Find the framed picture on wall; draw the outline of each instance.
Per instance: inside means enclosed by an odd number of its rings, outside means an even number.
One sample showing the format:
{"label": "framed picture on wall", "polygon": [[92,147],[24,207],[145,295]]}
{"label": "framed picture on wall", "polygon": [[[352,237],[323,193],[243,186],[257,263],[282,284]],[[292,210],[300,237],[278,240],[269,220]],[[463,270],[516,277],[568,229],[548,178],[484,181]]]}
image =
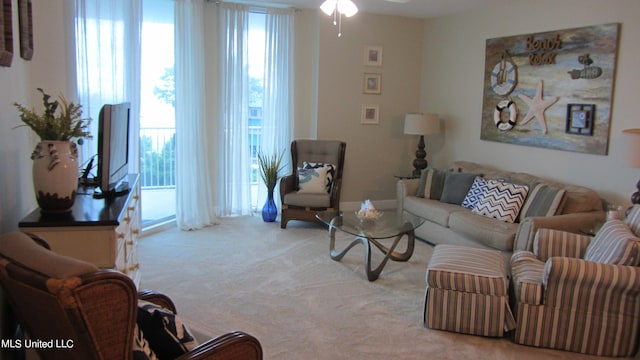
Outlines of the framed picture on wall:
{"label": "framed picture on wall", "polygon": [[363,92],[366,94],[381,94],[381,74],[371,73],[364,73]]}
{"label": "framed picture on wall", "polygon": [[379,104],[362,104],[361,120],[361,124],[379,124]]}
{"label": "framed picture on wall", "polygon": [[366,46],[364,50],[364,65],[369,66],[382,66],[382,46]]}

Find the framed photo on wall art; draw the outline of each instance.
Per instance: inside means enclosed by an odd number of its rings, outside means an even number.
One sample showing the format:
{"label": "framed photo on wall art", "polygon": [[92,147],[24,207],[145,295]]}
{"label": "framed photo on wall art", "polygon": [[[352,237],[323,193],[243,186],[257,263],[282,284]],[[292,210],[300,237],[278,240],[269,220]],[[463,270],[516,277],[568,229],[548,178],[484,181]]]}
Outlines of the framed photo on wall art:
{"label": "framed photo on wall art", "polygon": [[382,46],[366,46],[364,50],[364,65],[369,66],[382,66]]}
{"label": "framed photo on wall art", "polygon": [[363,104],[362,107],[361,120],[361,124],[379,124],[379,104]]}
{"label": "framed photo on wall art", "polygon": [[381,94],[381,74],[369,73],[364,73],[363,92],[366,94]]}

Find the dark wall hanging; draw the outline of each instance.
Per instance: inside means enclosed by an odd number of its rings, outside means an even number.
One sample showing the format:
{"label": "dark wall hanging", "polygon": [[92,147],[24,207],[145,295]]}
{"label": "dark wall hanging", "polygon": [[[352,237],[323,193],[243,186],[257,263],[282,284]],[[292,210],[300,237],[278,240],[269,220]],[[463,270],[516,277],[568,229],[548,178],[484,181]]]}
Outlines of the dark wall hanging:
{"label": "dark wall hanging", "polygon": [[607,155],[611,110],[620,24],[608,24],[491,39],[486,40],[483,108],[480,139],[523,145],[594,154]]}
{"label": "dark wall hanging", "polygon": [[32,60],[34,44],[33,43],[33,30],[32,7],[32,0],[18,0],[19,17],[20,39],[20,56],[26,60]]}
{"label": "dark wall hanging", "polygon": [[11,65],[13,56],[12,13],[12,0],[2,0],[2,6],[0,10],[0,66],[4,66],[7,67]]}

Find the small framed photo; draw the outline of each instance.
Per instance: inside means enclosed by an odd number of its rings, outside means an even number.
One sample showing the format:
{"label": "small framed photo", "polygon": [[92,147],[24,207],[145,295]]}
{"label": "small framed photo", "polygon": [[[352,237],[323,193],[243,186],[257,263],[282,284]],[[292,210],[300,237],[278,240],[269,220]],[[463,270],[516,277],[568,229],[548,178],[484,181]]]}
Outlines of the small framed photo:
{"label": "small framed photo", "polygon": [[363,104],[362,107],[361,120],[361,124],[379,124],[379,104]]}
{"label": "small framed photo", "polygon": [[369,66],[382,66],[382,51],[383,51],[381,46],[366,46],[364,50],[364,65]]}
{"label": "small framed photo", "polygon": [[569,134],[593,136],[594,130],[594,126],[595,104],[568,104],[567,107],[566,123],[565,132]]}
{"label": "small framed photo", "polygon": [[363,92],[366,94],[381,94],[381,74],[371,73],[365,73],[364,75]]}

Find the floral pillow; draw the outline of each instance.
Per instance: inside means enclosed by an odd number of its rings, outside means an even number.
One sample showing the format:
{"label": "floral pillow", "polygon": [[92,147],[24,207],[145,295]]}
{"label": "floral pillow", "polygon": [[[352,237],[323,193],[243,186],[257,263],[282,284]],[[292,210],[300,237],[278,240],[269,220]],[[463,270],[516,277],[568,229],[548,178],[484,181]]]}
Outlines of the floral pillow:
{"label": "floral pillow", "polygon": [[304,161],[303,166],[304,169],[311,169],[326,168],[326,189],[327,193],[330,193],[333,184],[333,180],[335,176],[336,172],[336,168],[333,164],[308,162]]}
{"label": "floral pillow", "polygon": [[327,175],[328,167],[320,167],[318,168],[298,168],[298,184],[299,188],[298,193],[321,194],[326,192]]}

